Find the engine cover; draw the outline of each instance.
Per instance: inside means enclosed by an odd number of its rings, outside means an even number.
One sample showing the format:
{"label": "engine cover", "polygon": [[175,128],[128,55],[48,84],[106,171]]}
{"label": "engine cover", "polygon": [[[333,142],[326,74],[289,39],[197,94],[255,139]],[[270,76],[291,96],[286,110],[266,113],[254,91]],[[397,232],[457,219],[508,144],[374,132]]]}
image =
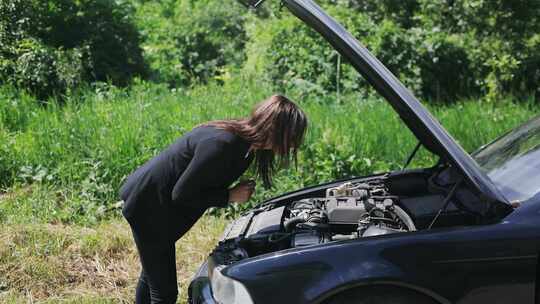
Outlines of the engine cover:
{"label": "engine cover", "polygon": [[354,197],[350,197],[348,198],[328,198],[326,205],[326,209],[328,217],[328,222],[331,224],[357,224],[362,215],[367,211],[363,202]]}
{"label": "engine cover", "polygon": [[281,225],[284,211],[285,207],[280,207],[268,211],[259,213],[253,217],[252,222],[246,234],[248,237],[255,234],[264,234],[269,233],[276,232],[281,230]]}

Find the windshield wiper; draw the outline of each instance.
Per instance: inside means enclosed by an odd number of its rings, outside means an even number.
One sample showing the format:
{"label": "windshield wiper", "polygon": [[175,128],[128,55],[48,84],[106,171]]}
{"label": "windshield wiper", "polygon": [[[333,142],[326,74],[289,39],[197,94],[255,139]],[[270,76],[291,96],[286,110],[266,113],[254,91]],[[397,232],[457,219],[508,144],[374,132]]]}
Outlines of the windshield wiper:
{"label": "windshield wiper", "polygon": [[407,159],[407,160],[402,168],[403,171],[408,165],[409,165],[419,149],[422,145],[421,141],[420,143],[419,141],[418,143],[412,152]]}

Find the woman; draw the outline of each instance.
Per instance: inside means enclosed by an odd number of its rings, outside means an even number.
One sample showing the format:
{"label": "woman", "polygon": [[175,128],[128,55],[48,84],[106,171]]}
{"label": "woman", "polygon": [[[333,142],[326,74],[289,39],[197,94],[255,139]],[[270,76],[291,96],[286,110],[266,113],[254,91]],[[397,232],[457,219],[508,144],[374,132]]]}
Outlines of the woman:
{"label": "woman", "polygon": [[178,294],[175,261],[175,242],[187,232],[209,206],[223,207],[232,202],[243,203],[251,197],[255,185],[254,181],[240,182],[233,187],[228,187],[245,172],[254,158],[257,175],[267,188],[271,186],[273,173],[278,165],[286,165],[292,157],[296,162],[296,153],[303,140],[307,124],[307,118],[300,108],[284,96],[274,95],[256,106],[249,118],[215,121],[198,126],[180,138],[165,150],[132,173],[120,190],[120,195],[124,202],[122,212],[130,225],[140,258],[142,269],[136,292],[136,303],[175,303]]}

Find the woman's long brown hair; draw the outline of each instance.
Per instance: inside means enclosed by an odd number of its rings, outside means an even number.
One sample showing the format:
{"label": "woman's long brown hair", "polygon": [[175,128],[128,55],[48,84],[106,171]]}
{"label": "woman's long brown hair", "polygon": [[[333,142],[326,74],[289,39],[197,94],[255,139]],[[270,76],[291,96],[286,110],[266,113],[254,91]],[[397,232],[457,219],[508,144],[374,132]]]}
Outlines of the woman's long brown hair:
{"label": "woman's long brown hair", "polygon": [[252,144],[252,147],[257,147],[255,150],[255,162],[257,174],[262,180],[265,188],[271,187],[273,174],[277,168],[289,165],[292,158],[296,164],[298,149],[303,142],[307,127],[307,118],[304,112],[293,102],[286,97],[281,95],[274,95],[255,106],[249,117],[242,119],[236,119],[212,121],[204,124],[232,132],[240,136]]}

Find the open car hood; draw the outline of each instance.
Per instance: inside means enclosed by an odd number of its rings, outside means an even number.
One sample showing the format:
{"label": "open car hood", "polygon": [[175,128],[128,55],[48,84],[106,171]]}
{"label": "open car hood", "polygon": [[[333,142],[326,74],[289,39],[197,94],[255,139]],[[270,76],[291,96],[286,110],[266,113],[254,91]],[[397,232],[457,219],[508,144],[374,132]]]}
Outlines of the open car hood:
{"label": "open car hood", "polygon": [[[449,163],[462,173],[467,183],[487,200],[508,203],[492,182],[480,169],[474,161],[419,101],[388,69],[340,24],[330,16],[312,0],[282,0],[283,5],[306,24],[323,36],[371,85],[374,89],[386,99],[423,146]],[[252,8],[258,6],[262,1],[251,3]],[[249,6],[250,3],[240,0]]]}

